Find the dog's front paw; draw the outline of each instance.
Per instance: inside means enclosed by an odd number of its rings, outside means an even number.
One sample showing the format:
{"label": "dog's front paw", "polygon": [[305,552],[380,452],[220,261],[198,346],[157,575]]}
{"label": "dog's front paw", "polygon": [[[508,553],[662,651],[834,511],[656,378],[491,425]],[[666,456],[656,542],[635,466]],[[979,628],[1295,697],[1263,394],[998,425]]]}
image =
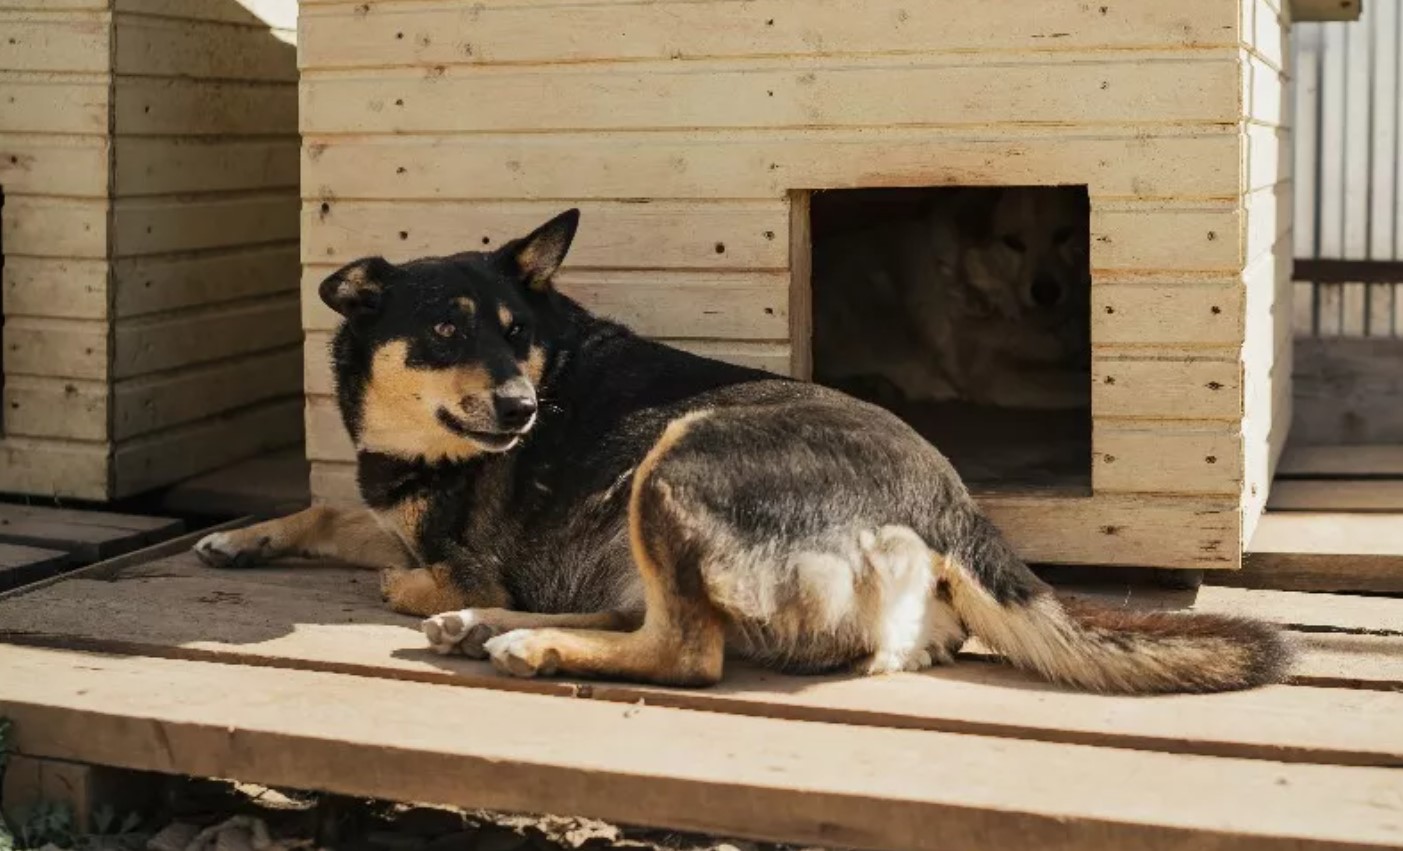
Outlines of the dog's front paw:
{"label": "dog's front paw", "polygon": [[225,532],[217,532],[206,536],[195,544],[194,551],[198,558],[206,565],[218,568],[247,568],[267,560],[272,556],[271,541],[267,536],[251,534],[246,530],[234,530]]}
{"label": "dog's front paw", "polygon": [[484,644],[498,634],[498,630],[476,611],[471,608],[459,611],[444,613],[430,617],[422,622],[421,628],[433,650],[442,655],[460,654],[475,659],[485,659],[489,656]]}
{"label": "dog's front paw", "polygon": [[877,675],[901,672],[918,672],[932,666],[933,660],[930,652],[926,648],[908,651],[879,650],[858,664],[858,672],[867,675]]}
{"label": "dog's front paw", "polygon": [[560,659],[559,653],[551,645],[548,637],[538,630],[517,629],[492,638],[485,643],[485,649],[495,667],[500,671],[518,677],[550,676],[557,671]]}

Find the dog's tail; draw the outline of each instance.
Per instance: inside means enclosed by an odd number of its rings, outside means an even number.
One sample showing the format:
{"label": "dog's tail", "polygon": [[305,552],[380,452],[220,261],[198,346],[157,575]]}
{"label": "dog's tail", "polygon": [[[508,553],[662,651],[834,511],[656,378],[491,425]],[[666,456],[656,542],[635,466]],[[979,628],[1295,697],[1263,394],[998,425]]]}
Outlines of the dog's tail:
{"label": "dog's tail", "polygon": [[954,543],[936,574],[949,584],[951,604],[973,634],[1016,666],[1060,683],[1092,691],[1111,693],[1214,692],[1249,688],[1280,681],[1290,664],[1291,650],[1276,627],[1250,619],[1204,614],[1127,611],[1061,598],[1031,572],[988,519],[973,508],[957,520],[958,533],[948,539]]}

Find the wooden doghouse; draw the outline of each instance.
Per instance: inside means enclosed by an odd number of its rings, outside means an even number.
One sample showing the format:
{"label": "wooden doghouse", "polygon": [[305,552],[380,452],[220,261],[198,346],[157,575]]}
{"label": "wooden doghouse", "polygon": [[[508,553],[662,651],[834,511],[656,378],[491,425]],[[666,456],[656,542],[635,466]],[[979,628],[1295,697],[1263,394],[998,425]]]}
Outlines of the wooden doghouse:
{"label": "wooden doghouse", "polygon": [[122,496],[181,479],[271,447],[297,442],[301,428],[299,334],[296,288],[297,182],[295,0],[0,0],[0,189],[3,193],[4,345],[3,437],[0,441],[0,492],[97,499]]}
{"label": "wooden doghouse", "polygon": [[331,401],[325,349],[337,318],[317,300],[316,285],[336,264],[373,252],[395,259],[499,244],[571,204],[583,208],[583,227],[559,284],[586,304],[685,348],[804,377],[809,371],[809,197],[813,191],[877,187],[1086,185],[1091,201],[1093,387],[1089,487],[981,493],[981,500],[1028,558],[1045,562],[1233,569],[1261,512],[1289,418],[1290,195],[1285,63],[1289,13],[1277,0],[1066,0],[975,4],[894,0],[666,0],[650,3],[303,1],[301,13],[304,311],[307,340],[308,444],[318,496],[354,499],[353,453]]}

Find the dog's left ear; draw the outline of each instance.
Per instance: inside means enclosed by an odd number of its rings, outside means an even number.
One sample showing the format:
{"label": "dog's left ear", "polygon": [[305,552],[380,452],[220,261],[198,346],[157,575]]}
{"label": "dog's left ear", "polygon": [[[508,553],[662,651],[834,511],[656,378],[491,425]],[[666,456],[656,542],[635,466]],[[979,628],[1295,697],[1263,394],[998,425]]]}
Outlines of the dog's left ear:
{"label": "dog's left ear", "polygon": [[500,250],[515,267],[525,285],[532,290],[543,292],[551,290],[551,279],[565,259],[578,227],[580,211],[572,208],[557,216],[524,238],[512,241]]}

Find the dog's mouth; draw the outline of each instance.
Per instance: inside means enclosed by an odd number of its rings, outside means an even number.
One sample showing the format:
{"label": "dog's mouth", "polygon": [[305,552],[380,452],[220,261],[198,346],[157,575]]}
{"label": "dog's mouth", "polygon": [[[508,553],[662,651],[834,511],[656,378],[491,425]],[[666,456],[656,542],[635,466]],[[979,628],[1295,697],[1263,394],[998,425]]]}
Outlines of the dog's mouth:
{"label": "dog's mouth", "polygon": [[513,448],[525,434],[525,430],[518,432],[491,432],[472,429],[458,417],[443,408],[438,408],[436,416],[440,424],[450,432],[472,441],[490,452],[504,452]]}

